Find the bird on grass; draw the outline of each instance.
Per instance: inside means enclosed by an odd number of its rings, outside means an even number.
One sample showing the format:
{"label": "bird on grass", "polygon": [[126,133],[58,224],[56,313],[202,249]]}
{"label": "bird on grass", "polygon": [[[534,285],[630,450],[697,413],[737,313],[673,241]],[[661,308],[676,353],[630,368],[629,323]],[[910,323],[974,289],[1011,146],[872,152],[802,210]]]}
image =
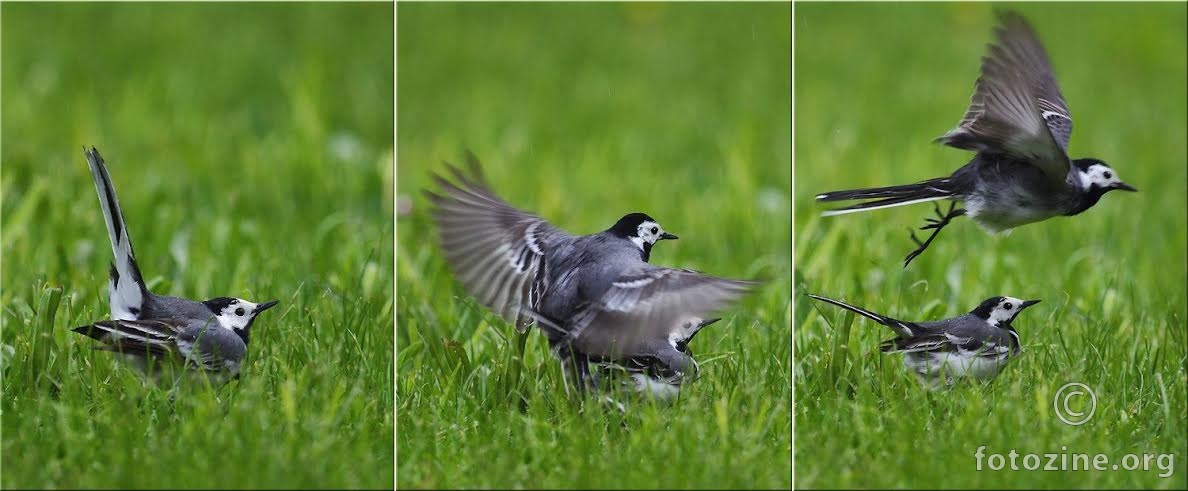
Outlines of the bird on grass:
{"label": "bird on grass", "polygon": [[[1114,190],[1138,191],[1121,180],[1115,171],[1102,160],[1091,158],[1070,159],[1066,153],[1073,126],[1071,115],[1053,75],[1049,59],[1035,32],[1021,15],[1011,12],[999,12],[1001,26],[997,28],[997,43],[989,46],[968,108],[957,127],[936,140],[946,145],[976,152],[972,160],[948,176],[905,185],[826,192],[815,197],[822,202],[860,200],[864,202],[824,212],[825,216],[845,214],[946,199],[952,201],[946,213],[934,202],[936,218],[930,218],[920,230],[933,230],[923,242],[910,233],[918,247],[905,257],[904,267],[926,250],[942,229],[954,218],[967,215],[989,232],[996,233],[1053,217],[1078,215],[1096,204],[1104,194]],[[957,208],[957,202],[962,202],[965,208]]]}
{"label": "bird on grass", "polygon": [[[99,342],[95,349],[117,352],[151,378],[158,379],[169,369],[176,367],[202,375],[213,384],[220,384],[239,376],[242,361],[247,351],[251,326],[259,314],[276,305],[278,301],[255,303],[240,298],[220,297],[202,301],[159,295],[150,291],[144,281],[136,260],[124,217],[104,161],[97,149],[84,150],[96,188],[111,243],[114,259],[109,272],[109,301],[112,318],[72,329]],[[183,377],[177,376],[174,383],[180,382]]]}
{"label": "bird on grass", "polygon": [[567,393],[572,385],[581,396],[589,389],[613,393],[620,389],[668,400],[678,395],[681,385],[698,377],[699,368],[688,345],[701,329],[719,320],[708,315],[724,308],[753,288],[755,282],[715,277],[691,270],[655,266],[649,263],[654,246],[660,241],[678,239],[645,213],[624,214],[609,229],[589,235],[571,236],[536,215],[514,208],[492,192],[476,158],[468,152],[467,172],[445,163],[453,180],[434,174],[439,193],[427,191],[445,259],[456,277],[477,300],[523,332],[535,324],[547,337],[550,349],[562,364]]}
{"label": "bird on grass", "polygon": [[904,353],[904,365],[911,372],[915,373],[922,384],[930,388],[951,386],[959,379],[990,381],[1003,369],[1009,360],[1021,352],[1020,338],[1012,323],[1022,310],[1040,302],[1040,300],[1021,300],[1013,297],[999,296],[986,299],[970,312],[961,316],[937,321],[913,322],[899,320],[839,301],[813,294],[807,294],[812,298],[846,309],[890,328],[898,336],[880,343],[881,351],[885,353]]}

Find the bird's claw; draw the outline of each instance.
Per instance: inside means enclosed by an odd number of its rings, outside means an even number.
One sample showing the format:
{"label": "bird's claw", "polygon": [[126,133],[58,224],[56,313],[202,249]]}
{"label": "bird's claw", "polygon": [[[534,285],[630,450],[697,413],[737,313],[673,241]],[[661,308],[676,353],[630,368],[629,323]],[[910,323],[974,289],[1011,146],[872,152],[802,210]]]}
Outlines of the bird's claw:
{"label": "bird's claw", "polygon": [[909,228],[908,230],[910,235],[911,240],[915,242],[917,246],[923,246],[923,242],[916,236],[915,231]]}
{"label": "bird's claw", "polygon": [[904,262],[905,269],[910,262],[924,252],[939,233],[941,229],[949,224],[953,217],[964,215],[965,210],[956,210],[956,202],[951,202],[948,212],[942,212],[940,206],[934,202],[934,210],[938,218],[926,218],[927,224],[919,228],[919,230],[933,230],[929,237],[925,240],[921,241],[916,235],[914,231],[909,228],[910,238],[918,247],[906,256]]}

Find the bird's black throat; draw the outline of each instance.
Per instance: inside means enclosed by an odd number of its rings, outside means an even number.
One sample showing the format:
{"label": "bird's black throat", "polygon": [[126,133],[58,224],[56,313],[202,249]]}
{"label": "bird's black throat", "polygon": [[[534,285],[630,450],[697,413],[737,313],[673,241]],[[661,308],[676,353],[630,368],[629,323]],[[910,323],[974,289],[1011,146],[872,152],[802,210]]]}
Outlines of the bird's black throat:
{"label": "bird's black throat", "polygon": [[1080,194],[1079,198],[1075,206],[1066,213],[1065,216],[1073,216],[1082,213],[1096,204],[1106,192],[1110,191],[1114,188],[1103,188],[1094,186]]}
{"label": "bird's black throat", "polygon": [[654,243],[644,242],[643,241],[641,251],[641,260],[645,262],[649,262],[650,256],[650,252]]}
{"label": "bird's black throat", "polygon": [[249,326],[242,329],[233,329],[232,331],[238,336],[239,336],[246,346],[249,345],[250,329],[250,323]]}

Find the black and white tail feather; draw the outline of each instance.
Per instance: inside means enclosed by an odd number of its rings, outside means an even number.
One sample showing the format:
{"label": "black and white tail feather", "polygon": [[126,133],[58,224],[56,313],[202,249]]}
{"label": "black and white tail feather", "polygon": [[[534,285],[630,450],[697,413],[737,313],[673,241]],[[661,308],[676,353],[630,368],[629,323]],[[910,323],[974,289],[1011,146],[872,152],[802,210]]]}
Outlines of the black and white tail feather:
{"label": "black and white tail feather", "polygon": [[952,188],[950,177],[927,180],[912,184],[828,192],[817,195],[814,199],[824,202],[859,200],[873,200],[822,212],[822,216],[830,216],[875,210],[938,200],[954,198],[958,193]]}
{"label": "black and white tail feather", "polygon": [[807,294],[809,297],[849,310],[890,328],[896,332],[900,337],[910,337],[915,335],[915,329],[919,329],[919,326],[913,323],[902,321],[876,313],[870,311],[844,302],[813,294]]}
{"label": "black and white tail feather", "polygon": [[133,246],[127,231],[124,218],[111,180],[103,160],[97,150],[93,147],[84,151],[91,172],[110,239],[114,260],[110,266],[109,300],[113,319],[130,320],[139,319],[148,292],[135,257]]}

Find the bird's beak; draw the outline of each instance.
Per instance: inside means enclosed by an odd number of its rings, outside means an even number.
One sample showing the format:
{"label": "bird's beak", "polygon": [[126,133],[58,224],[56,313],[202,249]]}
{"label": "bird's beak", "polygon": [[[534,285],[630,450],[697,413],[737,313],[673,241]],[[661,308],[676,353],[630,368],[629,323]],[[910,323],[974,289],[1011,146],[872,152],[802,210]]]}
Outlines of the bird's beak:
{"label": "bird's beak", "polygon": [[254,311],[257,315],[258,314],[278,304],[280,301],[274,300],[275,301],[270,301],[258,304]]}
{"label": "bird's beak", "polygon": [[1129,185],[1123,182],[1120,182],[1114,186],[1116,187],[1114,188],[1132,192],[1137,192],[1138,190],[1132,186]]}
{"label": "bird's beak", "polygon": [[678,239],[678,236],[665,232],[659,236],[660,241],[661,240],[673,240]]}
{"label": "bird's beak", "polygon": [[1020,308],[1020,310],[1024,309],[1031,306],[1041,302],[1041,300],[1036,299],[1038,300],[1027,300],[1023,302]]}

